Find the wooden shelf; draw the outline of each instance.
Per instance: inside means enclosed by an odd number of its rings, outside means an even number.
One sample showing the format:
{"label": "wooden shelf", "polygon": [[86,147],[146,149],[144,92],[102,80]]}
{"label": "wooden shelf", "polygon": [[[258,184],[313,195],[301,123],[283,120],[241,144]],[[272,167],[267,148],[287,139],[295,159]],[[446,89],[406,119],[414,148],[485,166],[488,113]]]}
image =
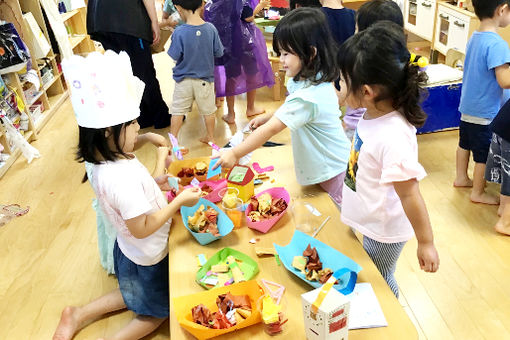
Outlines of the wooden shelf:
{"label": "wooden shelf", "polygon": [[62,19],[64,22],[70,19],[75,15],[79,13],[79,11],[80,10],[76,9],[75,10],[61,14]]}
{"label": "wooden shelf", "polygon": [[30,106],[34,104],[45,92],[43,91],[39,91],[39,93],[33,98],[32,98],[28,104],[28,106]]}
{"label": "wooden shelf", "polygon": [[60,78],[61,74],[60,72],[57,76],[53,75],[53,79],[48,82],[45,84],[43,86],[44,91],[47,91],[48,89],[49,88]]}
{"label": "wooden shelf", "polygon": [[73,36],[69,37],[70,45],[71,43],[71,48],[73,49],[86,39],[87,36],[85,35],[81,36]]}
{"label": "wooden shelf", "polygon": [[48,100],[50,104],[50,108],[42,112],[40,117],[35,123],[36,131],[38,132],[45,126],[62,104],[68,97],[68,91],[64,92],[64,93],[49,97]]}

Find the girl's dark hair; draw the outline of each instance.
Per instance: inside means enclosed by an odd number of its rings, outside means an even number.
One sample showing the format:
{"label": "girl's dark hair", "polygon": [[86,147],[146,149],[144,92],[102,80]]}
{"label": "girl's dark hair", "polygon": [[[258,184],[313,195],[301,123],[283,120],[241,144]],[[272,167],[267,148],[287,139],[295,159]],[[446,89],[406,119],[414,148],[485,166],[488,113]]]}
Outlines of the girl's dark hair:
{"label": "girl's dark hair", "polygon": [[308,80],[315,85],[325,82],[332,82],[338,75],[339,71],[334,61],[335,57],[336,44],[332,37],[327,21],[326,17],[320,9],[312,8],[299,8],[290,12],[282,18],[275,30],[273,37],[273,49],[279,57],[282,50],[289,52],[298,56],[302,63],[302,69],[295,75],[294,80]]}
{"label": "girl's dark hair", "polygon": [[378,21],[386,20],[391,21],[397,24],[402,27],[404,27],[404,21],[402,13],[400,8],[397,3],[391,0],[372,0],[367,2],[366,2],[360,7],[356,13],[356,21],[359,32],[364,30],[373,24]]}
{"label": "girl's dark hair", "polygon": [[405,36],[402,27],[392,22],[386,21],[380,21],[363,31],[349,38],[340,48],[337,58],[337,62],[350,93],[358,93],[363,85],[378,85],[381,90],[375,102],[391,98],[393,108],[401,112],[412,125],[419,127],[424,124],[427,116],[420,106],[420,102],[427,79],[425,72],[420,72],[419,67],[410,64],[410,54],[407,48]]}
{"label": "girl's dark hair", "polygon": [[[95,164],[99,164],[104,161],[114,161],[121,157],[130,158],[127,154],[122,151],[122,146],[119,145],[119,140],[123,127],[132,123],[132,121],[113,126],[109,128],[102,128],[98,129],[92,128],[87,128],[79,126],[79,138],[78,149],[76,155],[76,160],[79,162],[87,162]],[[110,129],[109,133],[111,133],[113,138],[116,150],[111,150],[108,143],[106,135],[107,133],[106,129]],[[82,181],[83,182],[87,182],[87,177],[86,173]],[[98,158],[98,153],[102,157]]]}

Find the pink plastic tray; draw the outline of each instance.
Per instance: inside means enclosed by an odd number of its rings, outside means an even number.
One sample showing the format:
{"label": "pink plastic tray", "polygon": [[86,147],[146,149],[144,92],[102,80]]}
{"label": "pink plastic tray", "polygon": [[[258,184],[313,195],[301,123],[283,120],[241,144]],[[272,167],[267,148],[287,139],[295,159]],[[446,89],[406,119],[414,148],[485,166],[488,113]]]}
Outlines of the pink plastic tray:
{"label": "pink plastic tray", "polygon": [[[286,212],[288,210],[288,206],[283,212],[269,219],[267,219],[257,222],[252,222],[250,218],[249,219],[249,214],[252,210],[249,203],[245,212],[247,226],[252,229],[254,229],[263,233],[267,233],[279,220]],[[290,202],[290,196],[286,189],[282,187],[277,187],[273,188],[270,188],[255,195],[257,197],[265,193],[269,193],[272,197],[277,199],[282,198],[289,206]]]}

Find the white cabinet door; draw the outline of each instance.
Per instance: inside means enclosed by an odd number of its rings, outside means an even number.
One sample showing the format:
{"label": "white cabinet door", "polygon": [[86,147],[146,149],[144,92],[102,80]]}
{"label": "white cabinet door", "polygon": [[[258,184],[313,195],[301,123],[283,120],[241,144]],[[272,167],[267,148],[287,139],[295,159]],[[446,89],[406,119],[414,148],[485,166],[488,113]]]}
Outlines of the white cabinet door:
{"label": "white cabinet door", "polygon": [[404,19],[405,21],[404,25],[406,29],[413,33],[417,33],[417,25],[418,5],[418,1],[420,0],[406,0],[405,13]]}
{"label": "white cabinet door", "polygon": [[418,13],[417,18],[417,25],[416,23],[418,35],[427,40],[432,42],[433,34],[435,10],[435,2],[430,0],[417,0]]}
{"label": "white cabinet door", "polygon": [[466,52],[466,47],[468,40],[469,28],[470,20],[463,20],[459,17],[450,17],[450,29],[449,33],[450,37],[450,43],[447,48],[454,48],[465,54]]}
{"label": "white cabinet door", "polygon": [[438,9],[437,15],[434,49],[445,55],[447,51],[450,39],[450,14],[442,10],[440,5]]}

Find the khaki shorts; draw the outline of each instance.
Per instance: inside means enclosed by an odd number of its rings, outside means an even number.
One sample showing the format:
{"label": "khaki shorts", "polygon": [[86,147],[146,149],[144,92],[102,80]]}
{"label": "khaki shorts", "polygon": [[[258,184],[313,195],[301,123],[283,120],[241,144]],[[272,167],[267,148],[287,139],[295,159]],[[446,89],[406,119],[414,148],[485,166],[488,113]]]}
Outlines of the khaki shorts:
{"label": "khaki shorts", "polygon": [[198,109],[199,115],[212,115],[217,109],[215,102],[215,97],[214,82],[209,82],[199,79],[186,78],[181,81],[176,83],[175,84],[172,107],[171,111],[172,115],[185,115],[192,110],[193,101],[196,101]]}

